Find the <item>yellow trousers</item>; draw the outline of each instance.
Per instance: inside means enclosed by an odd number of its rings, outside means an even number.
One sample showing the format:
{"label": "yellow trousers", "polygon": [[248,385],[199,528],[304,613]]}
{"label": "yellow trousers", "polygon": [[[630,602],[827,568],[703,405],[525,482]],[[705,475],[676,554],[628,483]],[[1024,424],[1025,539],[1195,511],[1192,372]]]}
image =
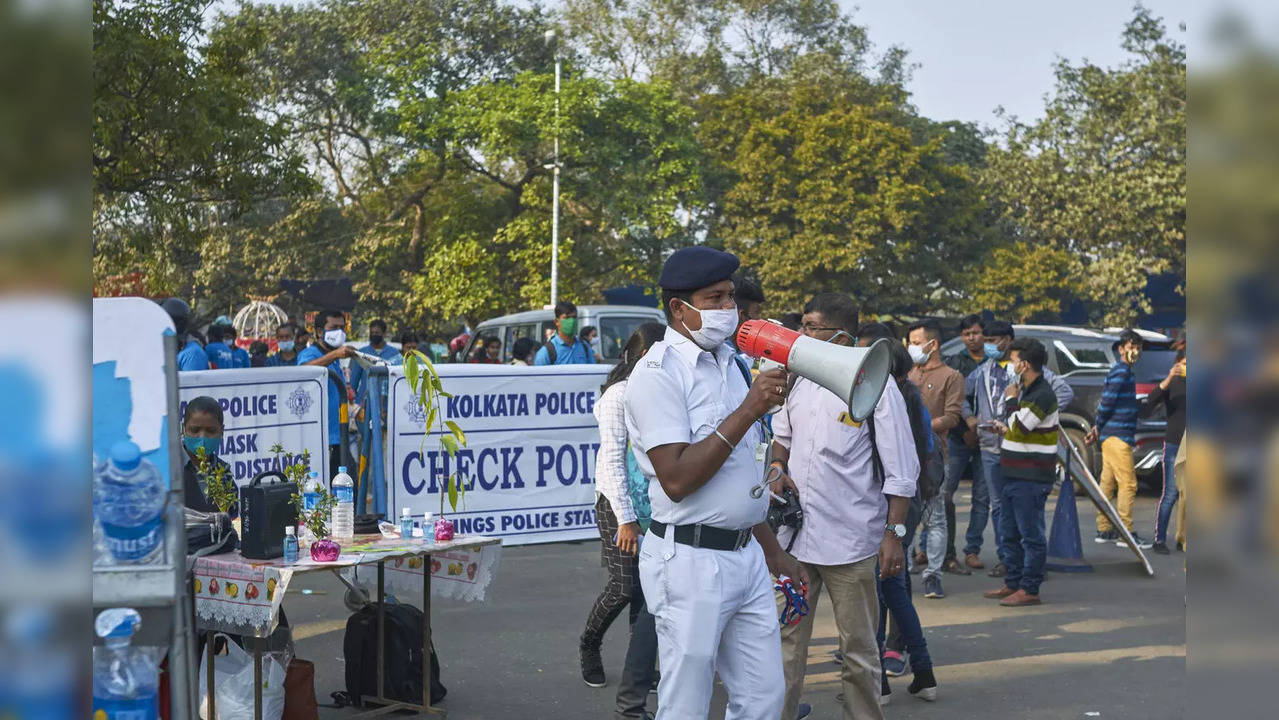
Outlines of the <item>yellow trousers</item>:
{"label": "yellow trousers", "polygon": [[[1100,488],[1103,496],[1107,498],[1117,495],[1115,503],[1121,521],[1130,532],[1133,528],[1132,510],[1137,488],[1137,482],[1133,457],[1133,448],[1121,439],[1114,437],[1108,437],[1102,443],[1103,467],[1100,480]],[[1114,528],[1104,513],[1097,513],[1097,528],[1099,532],[1108,532]]]}

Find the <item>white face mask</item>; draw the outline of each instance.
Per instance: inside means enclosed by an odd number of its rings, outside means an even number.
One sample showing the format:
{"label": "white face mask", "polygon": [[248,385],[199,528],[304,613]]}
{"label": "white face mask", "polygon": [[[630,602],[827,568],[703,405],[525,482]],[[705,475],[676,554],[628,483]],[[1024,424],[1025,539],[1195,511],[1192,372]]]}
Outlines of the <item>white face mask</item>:
{"label": "white face mask", "polygon": [[338,328],[325,331],[323,337],[325,344],[331,348],[335,349],[343,346],[346,341],[346,336],[343,329]]}
{"label": "white face mask", "polygon": [[924,350],[922,346],[912,344],[907,347],[910,356],[915,365],[923,365],[928,362],[930,355]]}
{"label": "white face mask", "polygon": [[725,309],[705,310],[700,310],[685,302],[686,307],[698,313],[702,321],[702,327],[698,330],[692,330],[684,325],[695,343],[704,350],[713,351],[730,338],[738,326],[739,317],[736,306]]}

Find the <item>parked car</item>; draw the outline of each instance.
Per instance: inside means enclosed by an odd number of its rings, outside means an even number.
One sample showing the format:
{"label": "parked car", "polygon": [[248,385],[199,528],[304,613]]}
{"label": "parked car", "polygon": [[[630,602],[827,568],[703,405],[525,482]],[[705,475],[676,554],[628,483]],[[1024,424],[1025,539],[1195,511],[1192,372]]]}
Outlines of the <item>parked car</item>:
{"label": "parked car", "polygon": [[[638,326],[647,322],[665,323],[664,313],[657,307],[618,305],[578,305],[578,329],[595,326],[600,335],[600,352],[604,363],[618,364],[624,345]],[[470,358],[483,341],[495,337],[502,343],[501,356],[503,363],[512,360],[512,349],[516,340],[522,337],[532,337],[540,347],[555,329],[553,310],[534,310],[489,319],[479,324],[463,351],[462,358]]]}
{"label": "parked car", "polygon": [[[1096,477],[1100,480],[1101,454],[1099,446],[1084,446],[1083,437],[1091,429],[1106,375],[1117,359],[1116,347],[1121,329],[1098,330],[1066,326],[1044,325],[1014,325],[1017,338],[1029,337],[1041,340],[1048,352],[1048,366],[1053,372],[1067,380],[1076,394],[1070,406],[1059,411],[1062,429],[1073,440]],[[1134,460],[1140,484],[1158,490],[1162,484],[1161,465],[1166,416],[1160,407],[1138,422]],[[1167,374],[1175,359],[1176,353],[1168,336],[1148,331],[1139,331],[1145,341],[1143,352],[1135,367],[1138,399],[1143,399]],[[963,349],[961,338],[954,338],[941,345],[944,358]]]}

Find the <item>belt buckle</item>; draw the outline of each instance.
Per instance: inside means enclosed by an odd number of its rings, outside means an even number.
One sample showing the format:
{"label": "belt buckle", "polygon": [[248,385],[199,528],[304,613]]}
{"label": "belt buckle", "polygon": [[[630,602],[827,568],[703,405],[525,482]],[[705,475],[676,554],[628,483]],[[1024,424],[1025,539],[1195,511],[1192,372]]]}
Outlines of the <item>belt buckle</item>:
{"label": "belt buckle", "polygon": [[735,546],[735,550],[739,550],[745,546],[748,543],[750,535],[750,530],[744,530],[738,530],[738,537]]}
{"label": "belt buckle", "polygon": [[696,548],[700,548],[700,538],[703,525],[699,523],[693,526],[693,536],[691,545]]}

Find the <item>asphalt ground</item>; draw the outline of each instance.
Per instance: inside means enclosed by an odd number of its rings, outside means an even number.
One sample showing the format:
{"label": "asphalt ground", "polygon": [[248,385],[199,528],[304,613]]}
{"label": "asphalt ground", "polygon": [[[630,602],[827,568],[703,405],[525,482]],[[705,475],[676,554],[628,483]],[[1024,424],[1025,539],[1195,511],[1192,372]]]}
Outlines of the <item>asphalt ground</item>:
{"label": "asphalt ground", "polygon": [[[1185,714],[1186,644],[1184,554],[1150,555],[1156,576],[1147,578],[1129,549],[1093,543],[1095,510],[1085,498],[1078,503],[1085,558],[1093,564],[1093,573],[1049,574],[1042,591],[1042,606],[1010,610],[980,596],[1000,583],[979,571],[970,576],[944,575],[946,599],[924,600],[916,582],[915,604],[922,619],[939,686],[938,700],[931,704],[907,695],[910,675],[891,680],[894,693],[885,714],[890,718],[1127,718],[1174,718]],[[605,579],[597,541],[506,548],[485,603],[434,602],[433,630],[448,696],[442,705],[452,718],[464,720],[549,719],[577,720],[611,718],[628,636],[624,614],[606,636],[603,652],[609,684],[598,690],[584,685],[579,673],[576,643],[589,608]],[[298,656],[316,663],[316,692],[321,702],[344,686],[343,633],[348,613],[342,604],[343,587],[334,577],[311,574],[298,577],[285,603],[293,625]],[[819,599],[803,700],[814,705],[813,720],[842,717],[837,701],[839,667],[832,661],[837,637],[827,597]],[[1140,534],[1152,535],[1156,498],[1139,496],[1134,513]],[[968,493],[966,484],[958,495],[960,536],[967,524]],[[725,697],[721,687],[715,695],[709,717],[723,718]],[[321,708],[320,718],[349,718],[357,711]],[[993,565],[994,553],[989,526],[982,559]],[[1046,512],[1050,524],[1055,494]],[[650,709],[656,709],[656,695],[650,695]]]}

